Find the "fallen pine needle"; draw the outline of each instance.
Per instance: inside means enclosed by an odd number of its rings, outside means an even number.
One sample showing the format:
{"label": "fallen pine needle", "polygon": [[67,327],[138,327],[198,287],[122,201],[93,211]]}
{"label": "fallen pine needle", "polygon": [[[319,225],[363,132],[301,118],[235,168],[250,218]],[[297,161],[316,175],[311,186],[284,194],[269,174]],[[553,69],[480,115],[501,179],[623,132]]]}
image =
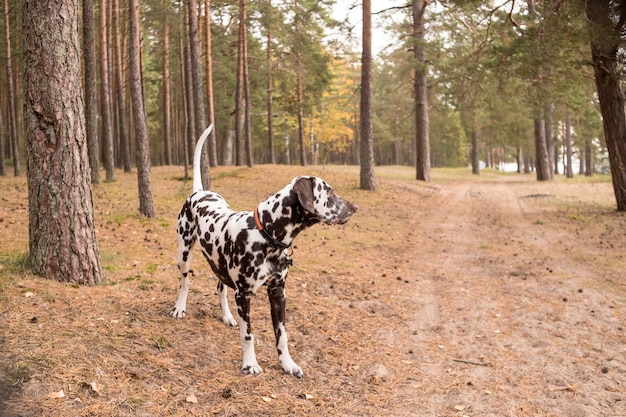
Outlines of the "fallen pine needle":
{"label": "fallen pine needle", "polygon": [[478,362],[467,360],[455,358],[453,358],[453,361],[462,363],[480,366],[491,366],[491,363],[487,362],[487,363],[482,362]]}

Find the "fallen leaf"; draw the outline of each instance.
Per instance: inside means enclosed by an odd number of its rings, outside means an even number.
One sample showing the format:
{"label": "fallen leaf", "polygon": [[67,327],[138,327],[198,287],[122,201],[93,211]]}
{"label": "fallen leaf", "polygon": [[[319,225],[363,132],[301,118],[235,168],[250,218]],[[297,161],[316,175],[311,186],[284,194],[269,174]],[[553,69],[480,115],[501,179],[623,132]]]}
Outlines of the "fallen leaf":
{"label": "fallen leaf", "polygon": [[196,403],[198,402],[197,397],[192,393],[186,397],[186,402],[195,404]]}
{"label": "fallen leaf", "polygon": [[30,298],[34,296],[34,293],[32,292],[28,292],[24,293],[24,295],[26,298]]}
{"label": "fallen leaf", "polygon": [[54,399],[59,398],[64,398],[65,396],[64,392],[65,391],[61,390],[57,392],[53,392],[48,394],[48,398]]}
{"label": "fallen leaf", "polygon": [[100,390],[96,381],[93,381],[89,384],[92,390],[99,395],[101,394]]}
{"label": "fallen leaf", "polygon": [[262,400],[268,403],[272,401],[272,398],[265,396],[260,397],[262,398]]}
{"label": "fallen leaf", "polygon": [[466,409],[467,407],[468,406],[457,405],[453,408],[458,411],[462,411]]}

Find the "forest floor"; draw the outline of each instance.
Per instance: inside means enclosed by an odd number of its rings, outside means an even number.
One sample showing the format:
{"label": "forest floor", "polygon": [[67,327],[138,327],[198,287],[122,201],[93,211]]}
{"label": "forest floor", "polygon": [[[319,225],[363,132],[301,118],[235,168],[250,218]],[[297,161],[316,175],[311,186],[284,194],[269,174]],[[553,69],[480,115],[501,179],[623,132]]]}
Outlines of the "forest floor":
{"label": "forest floor", "polygon": [[277,360],[267,298],[262,292],[252,301],[252,324],[257,340],[257,355],[264,372],[256,376],[240,375],[241,353],[238,330],[222,325],[215,288],[217,281],[196,248],[187,317],[178,321],[169,316],[177,295],[179,277],[176,264],[175,224],[177,213],[192,185],[180,179],[182,168],[153,168],[153,188],[157,217],[153,221],[139,217],[135,174],[118,173],[118,181],[93,187],[98,240],[106,282],[101,285],[83,288],[35,277],[28,272],[28,212],[26,178],[0,178],[0,416],[569,416],[626,416],[626,214],[616,212],[611,183],[605,178],[580,178],[539,183],[532,176],[484,171],[478,178],[460,170],[434,170],[432,183],[415,182],[412,168],[377,168],[377,192],[358,190],[358,167],[293,167],[260,165],[252,169],[227,167],[212,170],[213,189],[223,195],[235,210],[247,210],[303,172],[325,178],[340,195],[360,205],[359,211],[346,226],[315,226],[298,236],[287,286],[287,323],[292,355],[305,371],[304,379],[284,375]]}

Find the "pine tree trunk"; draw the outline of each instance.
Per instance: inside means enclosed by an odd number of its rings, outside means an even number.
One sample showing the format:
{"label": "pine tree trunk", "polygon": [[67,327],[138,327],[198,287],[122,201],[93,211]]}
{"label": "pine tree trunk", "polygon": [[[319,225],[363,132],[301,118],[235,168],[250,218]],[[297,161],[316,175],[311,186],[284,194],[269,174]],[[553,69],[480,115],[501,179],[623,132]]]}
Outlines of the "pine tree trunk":
{"label": "pine tree trunk", "polygon": [[189,49],[189,16],[186,12],[185,17],[187,35],[184,42],[181,36],[181,53],[183,57],[182,62],[183,85],[184,89],[184,106],[186,132],[187,154],[187,165],[193,161],[194,146],[197,138],[195,136],[195,113],[193,110],[193,91],[192,76],[191,61]]}
{"label": "pine tree trunk", "polygon": [[6,39],[6,65],[9,94],[9,119],[11,152],[13,160],[14,170],[14,176],[20,176],[21,172],[19,146],[19,131],[17,125],[17,113],[13,73],[12,52],[11,45],[10,26],[8,0],[4,0],[5,29]]}
{"label": "pine tree trunk", "polygon": [[555,170],[554,168],[555,164],[555,147],[553,131],[553,108],[552,104],[545,105],[545,138],[548,161],[548,167],[549,179],[553,179]]}
{"label": "pine tree trunk", "polygon": [[235,158],[237,166],[244,165],[245,150],[244,131],[244,92],[244,53],[245,31],[245,21],[246,17],[245,0],[239,0],[239,17],[238,40],[237,74],[236,83],[235,106]]}
{"label": "pine tree trunk", "polygon": [[415,153],[416,179],[431,182],[429,134],[428,96],[424,39],[424,14],[427,2],[423,0],[412,0],[413,27],[413,39],[415,74],[414,84],[415,104]]}
{"label": "pine tree trunk", "polygon": [[103,134],[102,141],[104,166],[106,175],[106,181],[115,181],[115,169],[112,119],[111,114],[111,99],[109,79],[108,47],[106,18],[107,8],[107,4],[106,0],[100,0],[99,7],[99,32],[100,54],[100,103],[101,101],[100,111],[102,123],[102,130]]}
{"label": "pine tree trunk", "polygon": [[549,170],[550,166],[549,162],[545,136],[545,123],[543,119],[535,116],[534,121],[535,154],[536,160],[535,162],[536,166],[536,175],[538,181],[546,181],[550,179]]}
{"label": "pine tree trunk", "polygon": [[623,27],[616,27],[612,19],[611,4],[609,0],[586,2],[586,8],[591,40],[591,50],[595,79],[603,122],[605,139],[608,151],[611,175],[618,211],[626,211],[626,115],[624,111],[625,100],[620,83],[621,59],[617,57],[621,43],[620,36]]}
{"label": "pine tree trunk", "polygon": [[28,153],[29,223],[29,242],[32,268],[34,273],[51,279],[82,284],[96,284],[101,282],[102,273],[96,239],[85,126],[83,94],[81,78],[80,45],[78,32],[80,3],[76,0],[61,0],[42,2],[38,0],[24,0],[23,7],[25,90],[25,122]]}
{"label": "pine tree trunk", "polygon": [[115,84],[117,104],[118,117],[118,128],[117,133],[119,137],[119,141],[120,147],[119,151],[121,155],[123,170],[127,173],[131,172],[132,167],[131,144],[129,136],[128,124],[128,111],[126,102],[126,98],[124,70],[123,52],[121,37],[121,33],[123,30],[120,17],[120,7],[119,0],[113,0],[113,27],[112,31],[113,35],[114,55]]}
{"label": "pine tree trunk", "polygon": [[268,136],[269,158],[269,162],[272,164],[276,164],[276,158],[274,142],[273,119],[273,84],[272,73],[273,69],[272,67],[271,52],[272,32],[270,28],[268,28],[267,43],[267,51],[266,60],[268,72],[267,75],[267,112]]}
{"label": "pine tree trunk", "polygon": [[[189,30],[189,45],[191,65],[191,73],[193,89],[193,100],[194,104],[193,108],[195,123],[195,132],[194,136],[195,141],[207,127],[203,92],[204,92],[201,67],[198,29],[197,6],[196,0],[188,0]],[[202,154],[201,165],[202,183],[205,190],[210,190],[210,174],[206,146]]]}
{"label": "pine tree trunk", "polygon": [[374,176],[374,165],[372,113],[371,103],[372,99],[372,54],[371,50],[372,46],[371,17],[371,0],[363,0],[363,23],[361,81],[360,114],[361,147],[360,184],[360,188],[364,190],[374,191],[376,187]]}
{"label": "pine tree trunk", "polygon": [[97,96],[96,73],[95,48],[95,32],[93,0],[85,0],[83,3],[83,28],[84,60],[85,84],[85,106],[86,128],[86,134],[91,172],[91,182],[94,184],[100,184],[100,172],[99,167],[100,155],[98,135],[97,112]]}
{"label": "pine tree trunk", "polygon": [[594,173],[594,169],[593,154],[591,141],[592,140],[588,139],[585,142],[585,154],[584,158],[585,164],[584,163],[585,167],[584,175],[589,177],[593,175]]}
{"label": "pine tree trunk", "polygon": [[572,155],[571,127],[571,117],[569,109],[566,112],[565,140],[566,152],[566,178],[573,178]]}
{"label": "pine tree trunk", "polygon": [[252,168],[254,163],[251,130],[251,103],[249,82],[248,61],[247,31],[248,30],[244,26],[243,39],[243,45],[244,87],[245,117],[245,135],[246,153],[247,167]]}
{"label": "pine tree trunk", "polygon": [[205,55],[206,63],[205,70],[207,87],[208,113],[209,119],[208,124],[213,126],[213,128],[208,139],[209,165],[213,167],[218,165],[216,132],[214,110],[213,85],[212,72],[213,74],[211,34],[211,0],[205,0]]}
{"label": "pine tree trunk", "polygon": [[478,131],[475,127],[472,132],[472,144],[471,155],[472,173],[475,175],[480,175],[479,155]]}
{"label": "pine tree trunk", "polygon": [[129,50],[131,95],[133,115],[133,119],[135,130],[139,201],[140,205],[139,209],[142,214],[149,218],[154,218],[155,214],[151,191],[150,169],[151,171],[150,154],[143,95],[140,56],[141,58],[140,43],[140,23],[139,0],[129,0],[130,22],[130,46]]}
{"label": "pine tree trunk", "polygon": [[171,109],[170,104],[171,100],[170,83],[170,59],[169,20],[166,15],[164,22],[163,45],[164,49],[163,54],[163,100],[162,104],[163,108],[163,131],[164,149],[165,165],[172,165],[172,160],[171,143],[170,138],[172,137],[171,132]]}
{"label": "pine tree trunk", "polygon": [[6,141],[4,133],[5,132],[4,125],[4,117],[3,112],[0,106],[0,176],[7,176],[6,170],[5,159],[5,145]]}
{"label": "pine tree trunk", "polygon": [[298,133],[300,149],[300,160],[301,166],[307,166],[306,149],[304,135],[303,104],[303,91],[301,71],[302,62],[301,61],[300,51],[297,51],[296,56],[297,56],[296,69],[296,79],[297,101],[297,111],[298,129]]}

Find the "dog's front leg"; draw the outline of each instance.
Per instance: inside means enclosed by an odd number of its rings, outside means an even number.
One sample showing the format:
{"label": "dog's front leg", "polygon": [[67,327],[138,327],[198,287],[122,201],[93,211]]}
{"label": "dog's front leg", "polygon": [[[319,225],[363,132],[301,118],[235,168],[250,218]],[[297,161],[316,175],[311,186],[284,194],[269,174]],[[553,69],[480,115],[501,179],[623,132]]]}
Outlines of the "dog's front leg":
{"label": "dog's front leg", "polygon": [[303,371],[293,360],[290,355],[288,345],[288,337],[285,328],[285,306],[286,300],[284,287],[285,283],[285,278],[279,278],[269,282],[267,290],[271,308],[271,313],[275,336],[279,360],[282,367],[285,373],[301,378],[303,377]]}
{"label": "dog's front leg", "polygon": [[254,343],[254,337],[252,333],[250,321],[250,299],[253,294],[249,292],[244,292],[239,289],[235,290],[235,298],[237,307],[240,331],[241,346],[243,353],[242,367],[241,370],[243,374],[258,374],[263,372],[256,358]]}

